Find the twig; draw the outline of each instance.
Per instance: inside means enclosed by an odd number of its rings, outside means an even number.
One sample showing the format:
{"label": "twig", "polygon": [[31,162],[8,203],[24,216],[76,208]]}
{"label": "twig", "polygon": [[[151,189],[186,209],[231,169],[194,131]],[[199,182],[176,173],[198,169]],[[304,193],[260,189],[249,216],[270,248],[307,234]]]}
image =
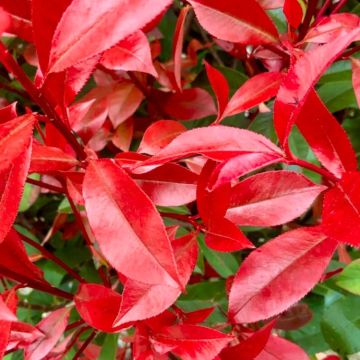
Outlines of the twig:
{"label": "twig", "polygon": [[80,144],[75,136],[72,132],[63,122],[55,110],[53,109],[27,76],[23,70],[20,66],[15,60],[8,50],[0,40],[0,61],[8,71],[14,75],[33,100],[35,102],[41,107],[44,112],[52,121],[54,125],[64,136],[82,161],[88,158],[84,149]]}
{"label": "twig", "polygon": [[82,354],[86,349],[91,342],[93,341],[97,334],[97,332],[95,329],[89,336],[85,342],[82,345],[75,355],[73,359],[74,360],[75,360],[79,359]]}
{"label": "twig", "polygon": [[42,187],[48,190],[60,193],[64,193],[64,189],[47,183],[43,182],[39,180],[33,179],[29,177],[26,180],[27,183],[37,186]]}
{"label": "twig", "polygon": [[[212,45],[211,47],[210,45],[209,50],[215,60],[218,64],[219,66],[224,67],[224,63],[223,62],[216,51]],[[197,26],[203,39],[206,43],[210,43],[211,42],[207,34],[200,24],[197,23]]]}
{"label": "twig", "polygon": [[81,283],[87,282],[83,278],[72,269],[60,259],[36,242],[20,233],[20,235],[23,241],[40,251],[43,256],[48,259],[52,261],[58,265],[62,268],[70,275]]}
{"label": "twig", "polygon": [[309,0],[307,9],[304,21],[300,28],[299,37],[298,39],[299,41],[303,39],[308,31],[311,23],[311,21],[316,12],[318,0]]}
{"label": "twig", "polygon": [[344,5],[345,7],[345,5],[347,2],[347,0],[341,0],[335,7],[332,12],[332,14],[335,14],[339,12]]}

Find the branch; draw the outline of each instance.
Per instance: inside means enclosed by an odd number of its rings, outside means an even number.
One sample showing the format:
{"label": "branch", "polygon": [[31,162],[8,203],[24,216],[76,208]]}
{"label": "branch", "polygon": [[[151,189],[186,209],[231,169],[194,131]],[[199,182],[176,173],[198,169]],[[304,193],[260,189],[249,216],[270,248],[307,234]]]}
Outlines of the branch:
{"label": "branch", "polygon": [[20,66],[15,60],[1,41],[0,42],[0,61],[8,71],[14,75],[33,100],[35,102],[41,107],[44,112],[52,121],[54,125],[63,135],[67,140],[77,154],[81,160],[85,160],[87,157],[83,147],[80,144],[75,136],[72,132],[63,122],[57,113],[49,104],[27,76],[23,70]]}

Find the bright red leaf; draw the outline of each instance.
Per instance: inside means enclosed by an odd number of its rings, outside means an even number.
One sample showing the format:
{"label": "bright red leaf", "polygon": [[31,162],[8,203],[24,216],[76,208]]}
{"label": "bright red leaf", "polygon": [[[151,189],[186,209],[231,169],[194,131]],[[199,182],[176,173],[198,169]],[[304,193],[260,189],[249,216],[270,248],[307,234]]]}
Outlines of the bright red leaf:
{"label": "bright red leaf", "polygon": [[[114,268],[130,279],[150,284],[162,284],[177,287],[179,281],[173,252],[161,218],[154,205],[146,195],[126,173],[123,169],[109,160],[92,161],[88,166],[84,181],[84,193],[85,205],[90,224],[95,236],[104,255]],[[133,259],[130,263],[129,258]]]}
{"label": "bright red leaf", "polygon": [[259,226],[274,226],[286,223],[300,216],[308,209],[319,194],[327,188],[324,186],[315,184],[306,178],[301,174],[289,171],[272,171],[255,175],[246,179],[235,186],[232,190],[229,209],[226,214],[226,217],[238,225]]}
{"label": "bright red leaf", "polygon": [[270,43],[278,41],[278,33],[275,26],[264,10],[261,7],[256,0],[248,0],[239,6],[239,5],[230,0],[225,0],[220,2],[216,0],[189,0],[189,3],[194,7],[195,13],[201,25],[212,35],[220,39],[237,43],[252,44],[256,45]]}
{"label": "bright red leaf", "polygon": [[[241,265],[232,285],[229,300],[229,316],[235,323],[248,323],[266,319],[278,314],[285,310],[308,293],[320,278],[331,258],[337,246],[336,241],[330,239],[318,228],[300,228],[283,234],[262,246],[250,254]],[[293,287],[296,280],[297,287]]]}
{"label": "bright red leaf", "polygon": [[299,0],[285,0],[283,10],[289,24],[295,29],[297,29],[300,25],[303,19],[303,11],[302,7],[299,2]]}
{"label": "bright red leaf", "polygon": [[92,6],[91,0],[74,0],[64,13],[56,29],[53,37],[48,72],[59,72],[108,49],[134,32],[140,29],[152,20],[170,4],[170,0],[160,0],[153,4],[143,0],[133,0],[130,7],[125,0],[113,0],[102,3],[98,6]]}

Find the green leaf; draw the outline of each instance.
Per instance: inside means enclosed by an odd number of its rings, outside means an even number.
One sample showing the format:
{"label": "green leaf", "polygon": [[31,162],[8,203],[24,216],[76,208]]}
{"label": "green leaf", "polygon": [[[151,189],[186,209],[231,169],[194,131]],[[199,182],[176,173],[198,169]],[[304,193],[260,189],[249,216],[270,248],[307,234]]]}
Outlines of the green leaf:
{"label": "green leaf", "polygon": [[105,338],[100,355],[99,354],[98,360],[115,360],[116,358],[117,351],[118,347],[118,334],[107,334]]}
{"label": "green leaf", "polygon": [[350,297],[344,298],[337,301],[326,309],[321,324],[321,330],[326,341],[333,350],[343,355],[355,354],[360,351],[360,303],[360,297],[351,296]]}
{"label": "green leaf", "polygon": [[[39,190],[39,188],[30,184],[26,183],[24,187],[23,195],[19,206],[19,212],[24,212],[30,208],[34,201]],[[40,179],[40,175],[38,174],[31,174],[29,177],[33,179],[38,180]]]}
{"label": "green leaf", "polygon": [[239,264],[236,259],[234,255],[230,253],[223,253],[215,251],[207,247],[204,240],[203,236],[199,236],[199,242],[200,248],[206,259],[209,263],[214,269],[219,274],[223,277],[226,278],[235,274],[239,268]]}
{"label": "green leaf", "polygon": [[335,282],[339,287],[348,291],[356,295],[360,295],[360,260],[355,260],[344,269],[342,273],[338,276]]}
{"label": "green leaf", "polygon": [[209,281],[187,286],[186,293],[182,295],[177,302],[177,306],[181,307],[184,311],[193,311],[214,306],[220,305],[224,306],[227,303],[225,287],[225,281],[221,280],[217,280],[215,281]]}

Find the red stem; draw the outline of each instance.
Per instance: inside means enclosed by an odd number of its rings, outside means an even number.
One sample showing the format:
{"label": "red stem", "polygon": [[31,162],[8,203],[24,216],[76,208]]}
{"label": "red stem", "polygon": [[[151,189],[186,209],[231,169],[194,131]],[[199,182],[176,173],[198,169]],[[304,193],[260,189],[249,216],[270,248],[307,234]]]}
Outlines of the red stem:
{"label": "red stem", "polygon": [[44,112],[52,121],[54,125],[64,136],[77,154],[81,160],[85,160],[87,157],[83,147],[80,145],[75,136],[67,127],[53,108],[49,104],[27,76],[23,70],[20,66],[15,60],[8,50],[0,40],[0,61],[8,71],[14,75],[33,100],[35,102],[41,107]]}
{"label": "red stem", "polygon": [[304,38],[310,27],[311,21],[316,12],[318,1],[319,0],[309,0],[307,9],[304,21],[300,28],[299,36],[298,41],[302,40]]}
{"label": "red stem", "polygon": [[78,274],[60,259],[53,254],[47,250],[42,246],[36,242],[29,238],[21,234],[20,235],[22,239],[22,240],[38,250],[39,250],[44,257],[52,261],[58,265],[62,268],[70,275],[81,283],[85,283],[86,281]]}
{"label": "red stem", "polygon": [[62,355],[62,357],[66,357],[65,356],[76,343],[78,339],[81,335],[84,332],[90,328],[88,327],[84,327],[79,329],[74,333],[73,337],[67,346],[65,350]]}
{"label": "red stem", "polygon": [[290,165],[296,165],[314,172],[317,173],[322,176],[326,179],[333,183],[336,183],[339,179],[336,178],[333,174],[326,170],[306,161],[299,159],[294,158],[288,161],[289,166]]}
{"label": "red stem", "polygon": [[87,339],[80,348],[75,355],[73,359],[74,360],[75,360],[79,359],[82,354],[86,349],[88,346],[94,339],[97,334],[98,333],[94,330],[89,336]]}
{"label": "red stem", "polygon": [[48,189],[48,190],[60,193],[64,193],[64,191],[62,188],[49,184],[46,183],[38,180],[27,177],[26,182],[30,184]]}
{"label": "red stem", "polygon": [[332,4],[332,0],[326,0],[324,4],[319,11],[316,18],[316,23],[322,18],[328,9],[331,4]]}
{"label": "red stem", "polygon": [[334,14],[338,13],[341,9],[347,2],[347,0],[341,0],[335,7],[332,12],[332,14]]}

